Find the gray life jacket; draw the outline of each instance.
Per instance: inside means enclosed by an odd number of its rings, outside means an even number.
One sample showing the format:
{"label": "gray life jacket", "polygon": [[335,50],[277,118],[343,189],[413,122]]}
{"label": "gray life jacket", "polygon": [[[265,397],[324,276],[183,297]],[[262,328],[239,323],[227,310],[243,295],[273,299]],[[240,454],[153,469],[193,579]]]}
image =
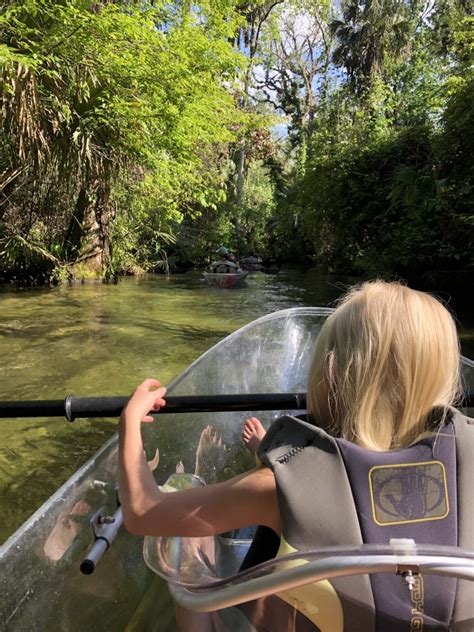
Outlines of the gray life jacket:
{"label": "gray life jacket", "polygon": [[[441,432],[405,449],[386,452],[372,452],[340,439],[335,439],[316,426],[291,416],[284,416],[275,421],[262,441],[258,455],[262,463],[272,468],[276,480],[284,540],[297,550],[344,544],[381,543],[388,544],[391,538],[412,538],[419,544],[445,544],[474,550],[474,505],[471,498],[474,485],[474,421],[450,408],[445,426]],[[470,582],[443,577],[423,576],[414,593],[422,593],[417,603],[399,576],[388,574],[376,574],[330,580],[342,603],[344,632],[410,632],[417,629],[426,632],[457,631],[474,631],[474,594]],[[319,630],[300,613],[286,614],[289,622],[283,623],[287,606],[274,596],[265,604],[247,604],[243,609],[258,630]],[[279,626],[270,623],[270,612],[278,613]],[[255,625],[256,619],[266,621],[266,625]]]}

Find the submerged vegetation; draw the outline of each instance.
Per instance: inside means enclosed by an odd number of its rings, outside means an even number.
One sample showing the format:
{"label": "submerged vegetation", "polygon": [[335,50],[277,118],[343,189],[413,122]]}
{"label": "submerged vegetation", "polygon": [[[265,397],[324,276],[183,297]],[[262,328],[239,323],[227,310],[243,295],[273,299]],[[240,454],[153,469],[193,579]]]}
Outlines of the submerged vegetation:
{"label": "submerged vegetation", "polygon": [[195,2],[56,0],[3,1],[0,22],[1,123],[0,154],[0,281],[53,282],[78,278],[104,278],[150,270],[168,270],[181,262],[203,262],[222,242],[243,254],[256,250],[265,255],[352,273],[402,273],[472,269],[474,83],[472,21],[465,0],[368,0],[333,3],[323,0],[206,0]]}

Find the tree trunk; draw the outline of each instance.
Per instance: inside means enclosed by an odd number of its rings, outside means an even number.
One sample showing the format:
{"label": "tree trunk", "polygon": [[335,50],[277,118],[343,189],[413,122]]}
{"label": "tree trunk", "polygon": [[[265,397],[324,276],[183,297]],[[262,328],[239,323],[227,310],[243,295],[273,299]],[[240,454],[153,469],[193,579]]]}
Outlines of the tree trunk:
{"label": "tree trunk", "polygon": [[79,256],[79,261],[84,262],[89,270],[97,276],[106,276],[110,270],[111,247],[109,227],[110,219],[109,197],[110,191],[106,178],[105,181],[96,182],[96,199],[95,203],[88,206],[83,225],[83,234],[80,247]]}
{"label": "tree trunk", "polygon": [[243,140],[237,152],[237,160],[236,169],[237,173],[236,196],[236,200],[237,206],[240,210],[243,206],[244,192],[245,166],[245,149],[244,142]]}
{"label": "tree trunk", "polygon": [[86,185],[83,185],[80,190],[75,206],[74,211],[69,222],[69,225],[64,240],[64,253],[67,261],[72,261],[76,258],[79,251],[84,231],[83,227],[87,206],[89,205],[88,194]]}
{"label": "tree trunk", "polygon": [[[94,181],[91,186],[81,188],[65,239],[65,253],[66,257],[76,270],[81,264],[81,272],[98,277],[107,276],[110,271],[111,247],[109,230],[110,216],[109,201],[110,189],[107,178]],[[95,199],[93,203],[90,198]]]}

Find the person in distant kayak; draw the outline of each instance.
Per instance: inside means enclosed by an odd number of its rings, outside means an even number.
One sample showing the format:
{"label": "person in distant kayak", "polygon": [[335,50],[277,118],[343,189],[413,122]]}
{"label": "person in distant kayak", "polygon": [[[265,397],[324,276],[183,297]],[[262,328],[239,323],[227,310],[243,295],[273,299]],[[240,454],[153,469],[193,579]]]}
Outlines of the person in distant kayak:
{"label": "person in distant kayak", "polygon": [[235,253],[231,252],[229,252],[226,256],[227,261],[229,261],[233,263],[239,268],[240,266],[240,264]]}
{"label": "person in distant kayak", "polygon": [[256,254],[252,254],[247,257],[244,260],[245,263],[254,264],[258,264],[262,262],[262,258],[258,255]]}
{"label": "person in distant kayak", "polygon": [[226,247],[222,246],[223,247],[218,248],[216,252],[219,256],[219,259],[214,261],[207,267],[207,271],[214,273],[235,273],[240,269],[234,255],[231,254]]}
{"label": "person in distant kayak", "polygon": [[[129,532],[140,535],[209,536],[252,524],[262,525],[278,535],[279,548],[272,556],[333,545],[387,544],[391,538],[413,538],[417,544],[451,545],[474,549],[473,509],[470,501],[474,476],[474,422],[452,407],[461,393],[459,347],[454,320],[446,308],[434,297],[399,284],[373,281],[350,290],[323,325],[317,338],[308,381],[307,419],[284,416],[274,421],[266,434],[259,436],[253,421],[259,464],[255,469],[215,485],[168,494],[158,490],[143,453],[140,423],[154,421],[150,412],[165,406],[165,390],[157,380],[146,380],[136,390],[122,413],[119,431],[119,480],[124,522]],[[448,577],[416,576],[411,590],[394,573],[324,581],[270,596],[271,609],[260,601],[239,606],[256,628],[323,632],[427,630],[474,630],[474,614],[467,584]]]}

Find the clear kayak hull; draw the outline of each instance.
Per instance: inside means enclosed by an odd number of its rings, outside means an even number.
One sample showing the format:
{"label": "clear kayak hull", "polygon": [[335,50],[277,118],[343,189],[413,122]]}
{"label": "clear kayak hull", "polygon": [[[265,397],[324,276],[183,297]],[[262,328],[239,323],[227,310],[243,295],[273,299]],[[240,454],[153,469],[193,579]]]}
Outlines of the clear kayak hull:
{"label": "clear kayak hull", "polygon": [[[145,566],[142,553],[143,540],[129,535],[122,528],[92,575],[82,575],[78,568],[93,540],[90,521],[99,509],[111,516],[117,508],[116,472],[117,460],[117,440],[114,436],[44,504],[0,549],[0,620],[4,629],[18,632],[38,630],[84,631],[159,630],[163,632],[176,630],[174,608],[166,587],[166,578],[177,601],[188,606],[193,604],[188,592],[197,589],[181,576],[175,576],[177,555],[182,555],[182,541],[168,542],[168,572],[158,577]],[[303,392],[306,388],[306,380],[315,336],[331,310],[323,308],[296,308],[268,315],[232,334],[205,353],[169,385],[169,393],[176,395],[215,395],[233,393]],[[253,460],[242,447],[241,428],[246,412],[159,414],[155,423],[144,426],[143,433],[147,457],[158,484],[163,485],[172,477],[173,486],[180,480],[200,484],[228,478],[253,466]],[[252,537],[248,533],[238,537],[220,538],[211,544],[218,563],[218,572],[213,566],[208,589],[218,589],[212,583],[235,575]],[[473,388],[474,368],[472,362],[464,361],[466,384]],[[259,414],[265,426],[284,411],[276,410]],[[150,556],[147,561],[156,572],[156,564]]]}
{"label": "clear kayak hull", "polygon": [[[104,513],[112,515],[116,509],[116,482],[117,442],[114,436],[0,547],[0,621],[6,630],[20,631],[60,629],[65,631],[102,630],[118,631],[133,628],[133,621],[144,616],[143,604],[149,599],[155,604],[149,614],[152,619],[159,616],[162,631],[175,629],[173,610],[164,582],[154,578],[143,562],[141,539],[128,535],[123,527],[91,576],[82,575],[78,569],[93,540],[90,520],[101,506]],[[299,392],[305,390],[305,378],[314,334],[330,310],[302,308],[267,316],[231,335],[204,354],[170,385],[169,392],[177,395],[243,393]],[[198,444],[203,428],[211,424],[219,430],[227,447],[224,458],[215,458],[211,451],[200,460],[207,479],[217,476],[228,476],[252,466],[252,461],[241,447],[240,434],[245,412],[235,413],[211,413],[196,415],[162,415],[155,428],[145,427],[144,440],[149,461],[154,459],[158,445],[160,462],[155,472],[158,483],[163,483],[181,462],[187,471],[194,471]],[[264,417],[269,421],[273,415],[267,412]]]}

